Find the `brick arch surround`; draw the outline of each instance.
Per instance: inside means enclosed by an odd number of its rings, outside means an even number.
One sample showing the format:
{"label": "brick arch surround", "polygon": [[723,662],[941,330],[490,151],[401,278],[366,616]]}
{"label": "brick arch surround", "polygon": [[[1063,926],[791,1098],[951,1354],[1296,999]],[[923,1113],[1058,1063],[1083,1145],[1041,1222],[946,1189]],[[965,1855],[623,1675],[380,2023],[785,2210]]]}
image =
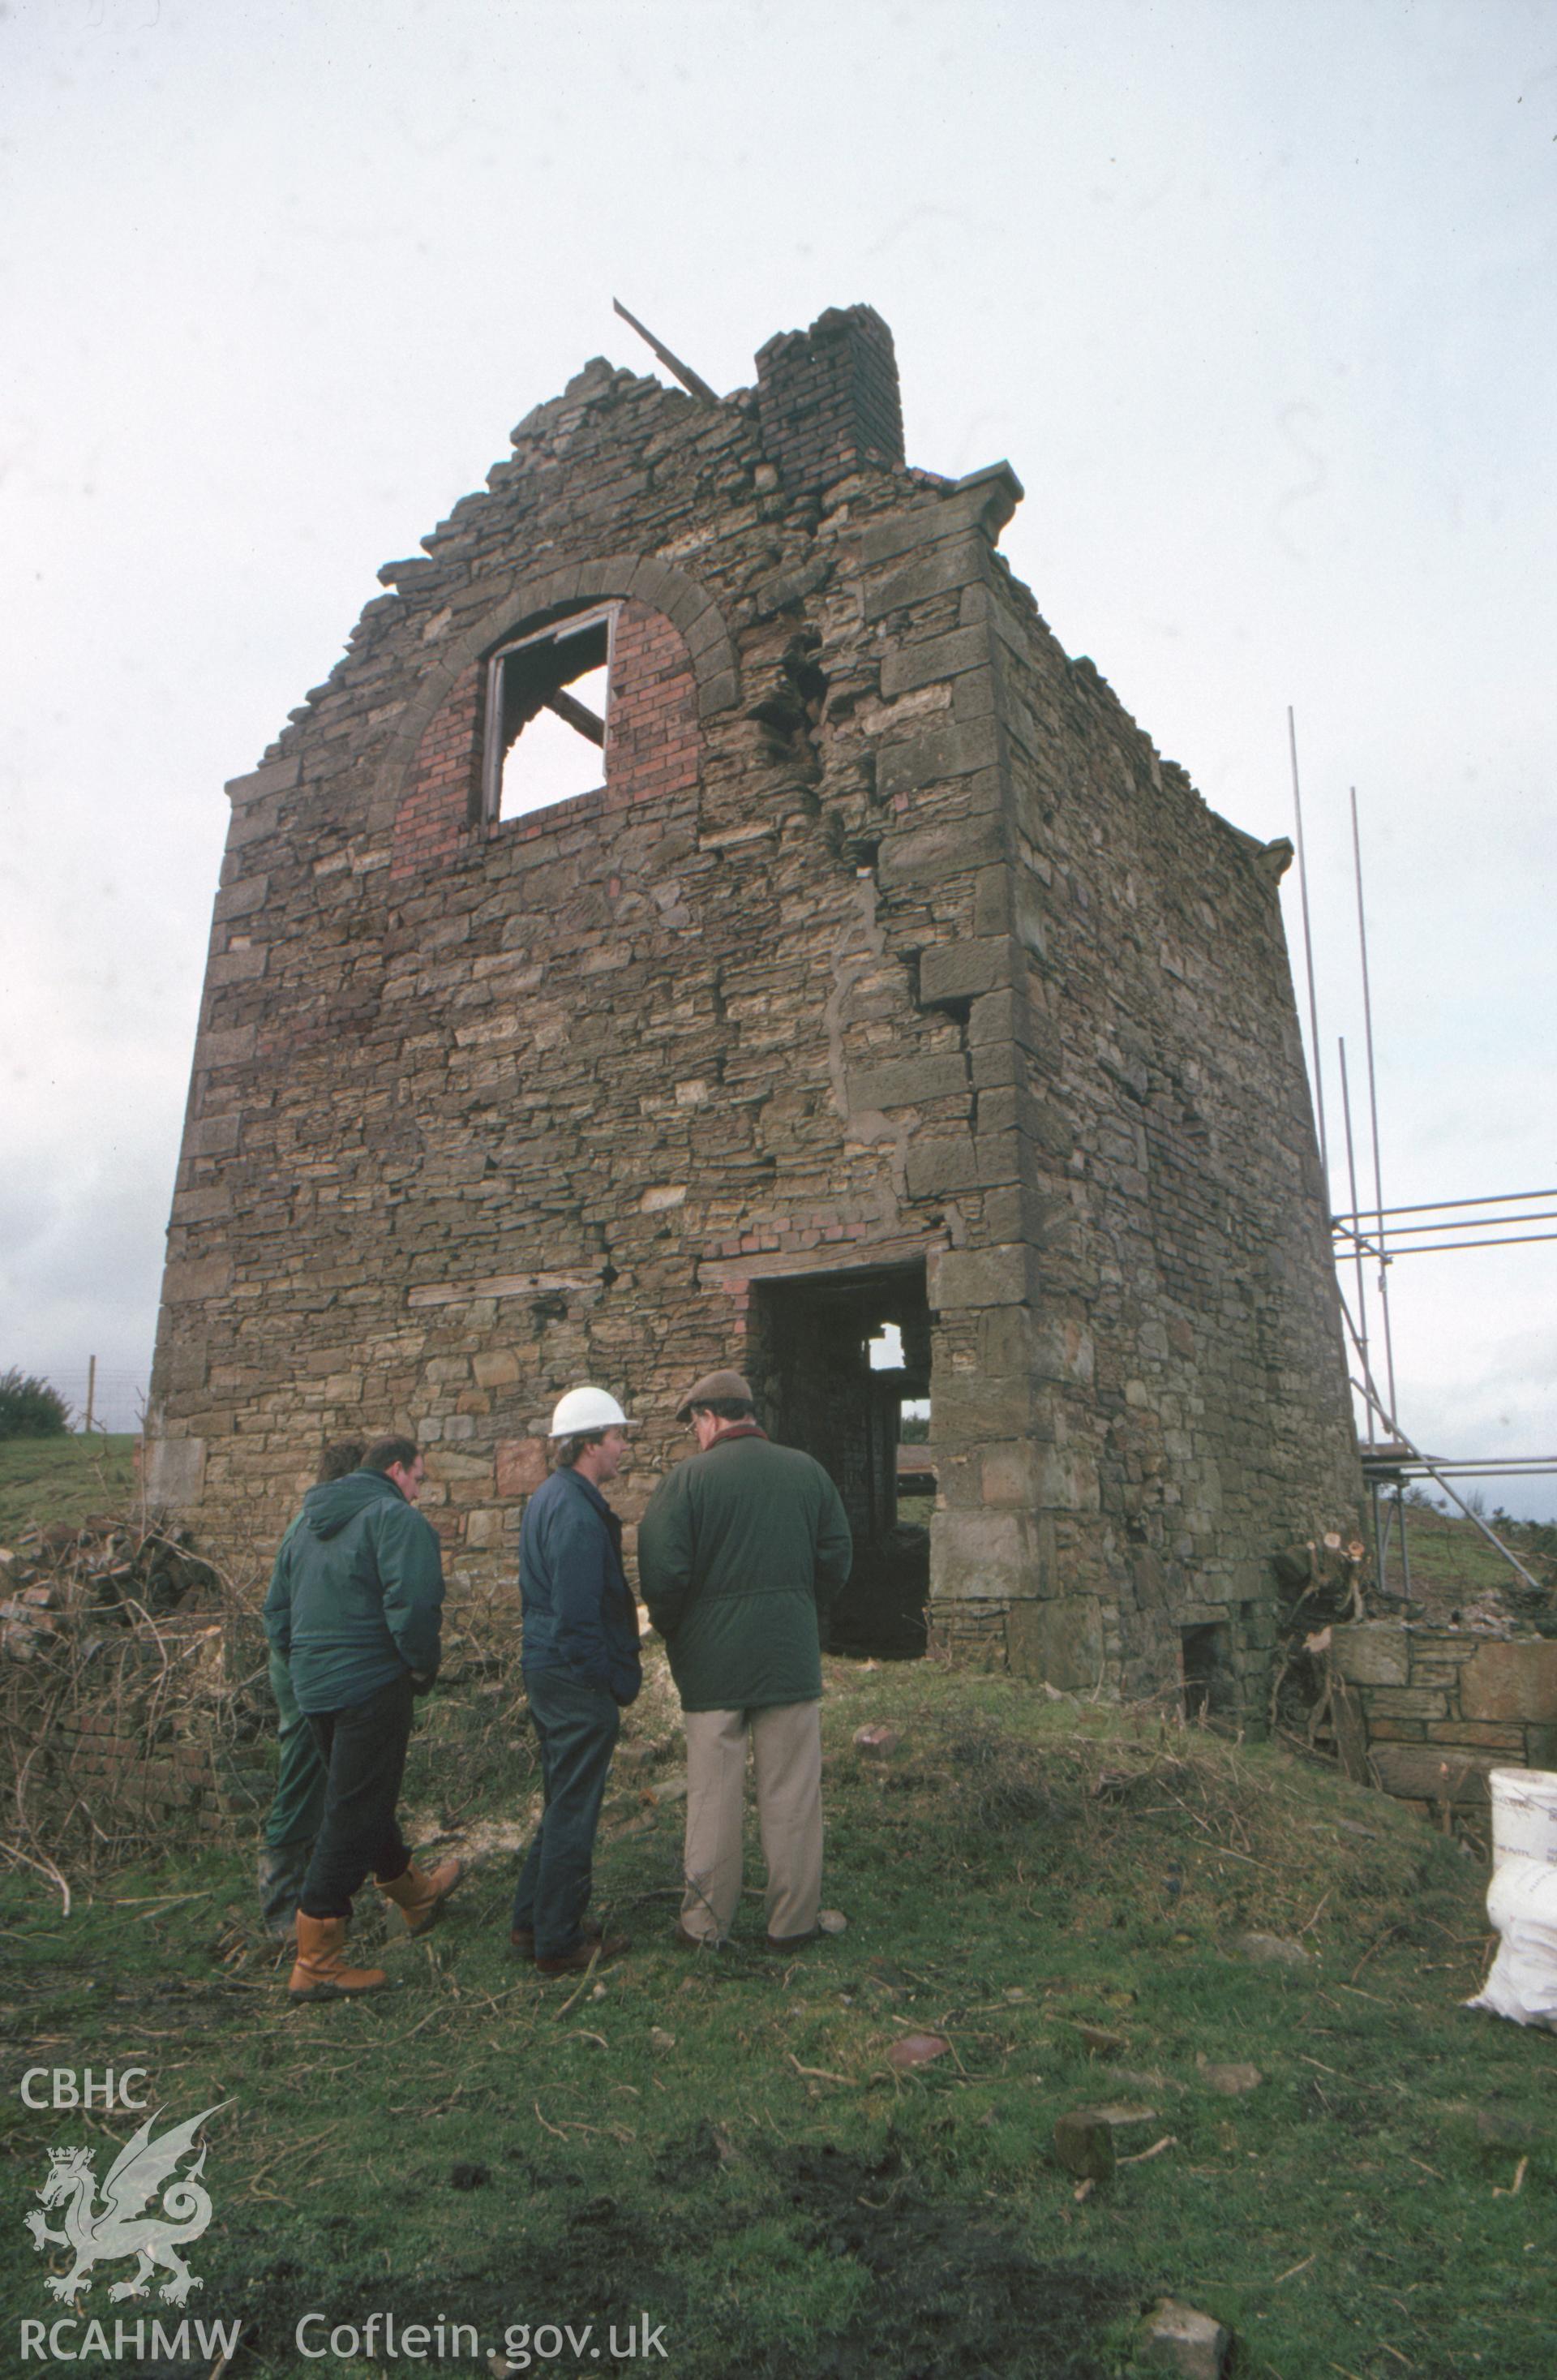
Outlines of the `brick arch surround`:
{"label": "brick arch surround", "polygon": [[499,601],[447,640],[405,710],[378,772],[373,803],[374,822],[395,828],[398,869],[433,858],[455,841],[478,795],[480,688],[485,656],[522,624],[541,625],[585,601],[623,601],[640,613],[658,614],[677,631],[693,715],[700,722],[735,708],[741,696],[737,654],[720,607],[704,586],[676,567],[642,555],[618,554],[547,572],[516,574]]}

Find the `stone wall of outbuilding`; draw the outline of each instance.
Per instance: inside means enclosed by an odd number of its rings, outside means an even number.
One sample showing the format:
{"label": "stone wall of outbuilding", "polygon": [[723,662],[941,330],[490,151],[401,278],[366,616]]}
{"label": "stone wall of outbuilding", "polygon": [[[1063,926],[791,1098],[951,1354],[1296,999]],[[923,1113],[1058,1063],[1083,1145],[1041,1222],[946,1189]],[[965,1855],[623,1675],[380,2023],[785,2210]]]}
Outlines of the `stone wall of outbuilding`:
{"label": "stone wall of outbuilding", "polygon": [[1403,1619],[1356,1623],[1334,1628],[1328,1657],[1336,1753],[1347,1774],[1414,1804],[1423,1815],[1486,1812],[1489,1774],[1495,1768],[1557,1768],[1557,1642],[1538,1638],[1499,1638],[1475,1629],[1422,1624]]}

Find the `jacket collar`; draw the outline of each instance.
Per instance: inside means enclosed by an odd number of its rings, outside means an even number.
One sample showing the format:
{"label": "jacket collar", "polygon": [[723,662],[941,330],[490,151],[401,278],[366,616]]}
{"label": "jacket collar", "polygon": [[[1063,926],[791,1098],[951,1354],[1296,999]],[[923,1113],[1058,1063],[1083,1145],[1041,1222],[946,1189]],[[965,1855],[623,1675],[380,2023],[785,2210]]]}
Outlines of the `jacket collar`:
{"label": "jacket collar", "polygon": [[714,1451],[718,1446],[732,1440],[754,1437],[766,1440],[767,1434],[754,1420],[747,1420],[733,1424],[721,1430],[705,1451]]}
{"label": "jacket collar", "polygon": [[612,1517],[610,1508],[596,1485],[580,1474],[573,1466],[569,1466],[560,1475],[572,1482],[574,1488],[587,1499],[605,1518]]}
{"label": "jacket collar", "polygon": [[315,1536],[326,1540],[333,1536],[368,1507],[386,1500],[407,1504],[402,1491],[386,1475],[359,1468],[339,1479],[316,1485],[306,1493],[300,1516]]}
{"label": "jacket collar", "polygon": [[599,1516],[614,1550],[618,1569],[621,1572],[623,1525],[620,1515],[613,1511],[596,1486],[571,1467],[560,1475],[572,1481],[574,1488],[585,1496]]}

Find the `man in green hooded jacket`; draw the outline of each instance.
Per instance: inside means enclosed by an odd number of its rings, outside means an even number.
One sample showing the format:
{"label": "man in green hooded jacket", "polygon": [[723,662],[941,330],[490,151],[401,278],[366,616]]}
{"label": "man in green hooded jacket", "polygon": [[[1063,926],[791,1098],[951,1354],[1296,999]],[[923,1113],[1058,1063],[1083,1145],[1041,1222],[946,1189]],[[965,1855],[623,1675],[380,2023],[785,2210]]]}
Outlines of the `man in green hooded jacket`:
{"label": "man in green hooded jacket", "polygon": [[348,1968],[343,1951],[354,1899],[369,1871],[415,1934],[427,1930],[461,1877],[462,1863],[452,1859],[425,1876],[414,1866],[396,1820],[396,1807],[411,1731],[414,1694],[430,1686],[439,1664],[443,1582],[439,1537],[415,1509],[426,1466],[414,1440],[389,1437],[371,1445],[357,1471],[308,1491],[300,1519],[279,1550],[263,1615],[271,1645],[285,1659],[296,1702],[308,1718],[326,1768],[325,1804],[297,1905],[297,1955],[288,1991],[296,2001],[356,1995],[384,1985],[384,1971]]}
{"label": "man in green hooded jacket", "polygon": [[[275,1939],[295,1943],[298,1898],[320,1827],[325,1798],[325,1771],[308,1716],[299,1707],[285,1658],[272,1645],[268,1657],[269,1682],[278,1714],[278,1765],[275,1789],[264,1828],[259,1864],[259,1883],[262,1922]],[[315,1484],[322,1486],[350,1475],[360,1467],[367,1448],[364,1439],[340,1439],[325,1448]],[[282,1565],[293,1534],[305,1524],[300,1511],[283,1539],[276,1564]]]}

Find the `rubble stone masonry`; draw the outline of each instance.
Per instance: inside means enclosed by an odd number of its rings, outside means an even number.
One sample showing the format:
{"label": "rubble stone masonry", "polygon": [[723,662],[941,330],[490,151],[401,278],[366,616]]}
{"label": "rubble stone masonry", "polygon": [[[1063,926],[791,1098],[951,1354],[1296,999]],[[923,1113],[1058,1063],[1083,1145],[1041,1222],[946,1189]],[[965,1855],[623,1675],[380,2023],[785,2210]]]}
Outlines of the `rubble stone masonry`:
{"label": "rubble stone masonry", "polygon": [[1406,1618],[1335,1627],[1328,1659],[1338,1759],[1349,1777],[1416,1803],[1423,1815],[1441,1815],[1445,1809],[1486,1810],[1489,1774],[1496,1768],[1523,1767],[1549,1770],[1557,1763],[1557,1642],[1538,1638],[1498,1639],[1472,1627],[1427,1625]]}
{"label": "rubble stone masonry", "polygon": [[[1354,1518],[1360,1493],[1323,1203],[1278,905],[1285,844],[1263,847],[1217,818],[1131,721],[1090,662],[1068,660],[996,549],[1021,489],[1005,463],[951,482],[905,466],[889,333],[870,309],[848,309],[763,349],[757,388],[711,405],[597,359],[513,432],[512,455],[384,580],[336,664],[252,774],[235,780],[169,1245],[151,1424],[152,1493],[194,1513],[203,1543],[262,1567],[330,1437],[404,1427],[428,1448],[427,1497],[457,1590],[506,1586],[553,1396],[585,1378],[610,1387],[646,1425],[617,1500],[631,1524],[682,1440],[670,1415],[688,1379],[731,1358],[803,1392],[806,1313],[901,1315],[933,1407],[932,1621],[948,1643],[981,1645],[1061,1686],[1173,1689],[1188,1631],[1212,1629],[1236,1698],[1254,1711],[1273,1637],[1273,1553]],[[601,787],[510,822],[483,814],[489,659],[514,638],[606,607],[614,616]],[[854,1322],[827,1335],[829,1415],[787,1431],[836,1454],[862,1525],[871,1464],[843,1458],[838,1365],[866,1364]]]}

